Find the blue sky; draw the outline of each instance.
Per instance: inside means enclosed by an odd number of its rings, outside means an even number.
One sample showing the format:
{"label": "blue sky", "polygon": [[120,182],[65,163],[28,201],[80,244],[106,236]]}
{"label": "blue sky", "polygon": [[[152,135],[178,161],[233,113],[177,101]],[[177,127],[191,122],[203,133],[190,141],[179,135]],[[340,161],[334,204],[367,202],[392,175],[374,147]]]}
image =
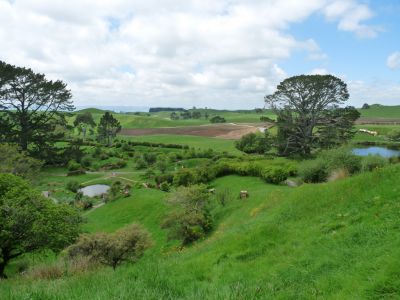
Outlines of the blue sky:
{"label": "blue sky", "polygon": [[0,48],[0,60],[22,66],[27,66],[52,78],[65,80],[72,92],[76,106],[202,106],[232,109],[262,107],[264,96],[273,92],[277,84],[289,76],[301,74],[333,74],[343,79],[348,85],[351,97],[349,104],[359,106],[366,102],[400,106],[400,0],[365,1],[361,0],[149,0],[71,0],[67,1],[57,0],[0,0],[0,44],[8,46]]}

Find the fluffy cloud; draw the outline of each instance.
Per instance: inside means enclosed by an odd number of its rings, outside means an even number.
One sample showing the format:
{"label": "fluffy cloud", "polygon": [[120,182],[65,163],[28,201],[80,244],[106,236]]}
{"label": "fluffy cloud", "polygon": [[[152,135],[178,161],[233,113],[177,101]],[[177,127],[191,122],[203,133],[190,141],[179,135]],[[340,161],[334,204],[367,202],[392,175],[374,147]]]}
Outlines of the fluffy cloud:
{"label": "fluffy cloud", "polygon": [[363,23],[373,15],[368,7],[354,0],[310,0],[306,1],[290,0],[193,0],[189,1],[167,0],[131,0],[68,0],[20,0],[12,1],[0,0],[0,59],[14,64],[31,67],[36,70],[47,74],[52,78],[60,78],[66,81],[72,90],[76,105],[137,105],[142,106],[163,105],[229,107],[233,108],[262,106],[263,94],[272,92],[277,83],[287,76],[280,66],[280,62],[290,57],[294,51],[304,51],[311,60],[321,60],[327,57],[313,39],[299,40],[289,34],[288,29],[291,24],[303,21],[317,13],[338,24],[338,29],[352,32],[361,37],[373,37],[377,30]]}
{"label": "fluffy cloud", "polygon": [[387,66],[391,69],[395,70],[396,69],[400,69],[400,52],[399,51],[392,53],[387,59]]}

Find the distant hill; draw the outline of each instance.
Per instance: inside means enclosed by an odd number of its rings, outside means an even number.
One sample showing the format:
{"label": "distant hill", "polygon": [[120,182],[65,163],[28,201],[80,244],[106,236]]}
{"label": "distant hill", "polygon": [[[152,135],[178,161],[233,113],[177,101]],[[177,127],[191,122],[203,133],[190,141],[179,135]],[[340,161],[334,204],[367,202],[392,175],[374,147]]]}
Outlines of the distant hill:
{"label": "distant hill", "polygon": [[96,108],[87,108],[79,110],[78,110],[73,113],[82,113],[89,112],[93,114],[102,114],[106,112],[107,111],[112,112],[109,110],[104,110]]}
{"label": "distant hill", "polygon": [[373,104],[367,109],[359,109],[360,112],[362,117],[367,118],[385,118],[396,119],[400,119],[400,105],[392,106],[388,106],[377,104]]}

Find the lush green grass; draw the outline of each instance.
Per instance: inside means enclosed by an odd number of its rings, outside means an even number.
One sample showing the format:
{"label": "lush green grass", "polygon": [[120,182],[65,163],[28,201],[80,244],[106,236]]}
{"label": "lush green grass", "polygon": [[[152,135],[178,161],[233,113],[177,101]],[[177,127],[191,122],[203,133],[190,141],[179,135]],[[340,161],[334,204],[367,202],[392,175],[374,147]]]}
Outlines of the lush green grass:
{"label": "lush green grass", "polygon": [[187,145],[194,148],[199,149],[212,149],[216,151],[233,153],[240,154],[241,152],[235,148],[234,141],[232,140],[221,139],[208,137],[195,136],[183,135],[148,135],[146,136],[120,136],[125,139],[130,140],[159,143],[172,144]]}
{"label": "lush green grass", "polygon": [[362,117],[371,118],[380,118],[384,119],[385,118],[400,119],[400,105],[394,106],[387,106],[376,104],[372,105],[371,105],[369,109],[361,109],[359,110],[361,114]]}
{"label": "lush green grass", "polygon": [[[328,184],[308,185],[293,189],[267,185],[254,178],[231,176],[216,180],[214,184],[217,189],[230,188],[236,193],[243,188],[250,192],[250,197],[247,201],[234,200],[219,212],[218,226],[208,239],[178,252],[151,252],[135,265],[124,265],[114,272],[107,268],[96,272],[50,281],[32,281],[21,279],[11,279],[0,284],[0,293],[4,299],[226,299],[392,299],[400,297],[400,233],[399,229],[400,211],[400,165]],[[138,197],[136,201],[151,201],[148,207],[120,202],[121,210],[132,210],[132,221],[142,221],[156,236],[155,240],[162,243],[161,233],[155,229],[163,208],[154,207],[161,204],[155,195],[149,195],[148,199]],[[117,217],[120,213],[117,202],[94,215],[87,226],[93,226],[92,230],[105,226],[110,230],[124,224]],[[140,214],[146,212],[158,219],[152,220]],[[107,225],[107,218],[119,226]]]}

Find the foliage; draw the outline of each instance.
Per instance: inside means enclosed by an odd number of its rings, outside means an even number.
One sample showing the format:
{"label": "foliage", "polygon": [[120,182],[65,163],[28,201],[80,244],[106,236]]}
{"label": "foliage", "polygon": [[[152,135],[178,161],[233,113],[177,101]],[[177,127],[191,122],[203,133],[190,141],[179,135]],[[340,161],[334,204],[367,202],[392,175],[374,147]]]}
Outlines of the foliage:
{"label": "foliage", "polygon": [[213,123],[225,123],[226,121],[226,119],[222,117],[217,115],[218,116],[212,116],[214,117],[210,118],[210,122]]}
{"label": "foliage", "polygon": [[388,139],[395,142],[400,142],[400,129],[394,129],[390,131],[387,135]]}
{"label": "foliage", "polygon": [[368,155],[362,159],[362,164],[361,169],[363,172],[372,171],[383,167],[387,165],[388,164],[388,160],[385,158],[381,156],[377,155]]}
{"label": "foliage", "polygon": [[299,165],[299,175],[305,183],[314,183],[325,182],[329,176],[329,172],[327,164],[323,159],[315,159],[317,160],[313,160],[305,161]]}
{"label": "foliage", "polygon": [[108,112],[104,112],[106,113],[102,116],[98,125],[98,131],[99,139],[104,142],[109,146],[111,145],[111,141],[121,129],[121,125],[119,121],[118,120],[114,118],[112,114]]}
{"label": "foliage", "polygon": [[62,130],[56,130],[58,126],[66,127],[65,112],[73,110],[73,106],[70,100],[72,96],[65,83],[59,80],[55,81],[49,80],[42,74],[35,73],[30,69],[11,65],[4,62],[0,61],[0,109],[4,110],[1,117],[0,136],[7,142],[17,143],[21,149],[33,154],[39,158],[48,159],[54,152],[54,142],[61,138],[64,134]]}
{"label": "foliage", "polygon": [[321,152],[319,156],[321,159],[325,161],[327,165],[329,170],[332,171],[336,169],[343,169],[347,170],[351,174],[358,173],[361,169],[361,162],[362,158],[352,153],[349,149],[343,148],[338,149],[326,150]]}
{"label": "foliage", "polygon": [[169,192],[170,190],[170,184],[167,182],[165,181],[161,183],[160,186],[160,190],[165,192]]}
{"label": "foliage", "polygon": [[79,134],[82,133],[83,135],[84,140],[85,138],[87,133],[87,129],[88,127],[93,130],[96,126],[96,124],[91,113],[87,111],[76,115],[73,125],[78,129]]}
{"label": "foliage", "polygon": [[173,180],[173,184],[176,186],[189,186],[193,184],[197,183],[197,177],[195,171],[190,169],[183,168],[183,169],[178,170],[174,175]]}
{"label": "foliage", "polygon": [[80,164],[74,160],[70,160],[67,165],[68,170],[71,171],[77,171],[81,169],[82,168]]}
{"label": "foliage", "polygon": [[18,147],[14,145],[6,144],[0,144],[0,173],[9,173],[23,177],[29,179],[34,179],[39,172],[42,166],[42,162],[36,159],[30,157],[23,151],[19,151]]}
{"label": "foliage", "polygon": [[4,270],[6,265],[13,259],[25,253],[37,251],[44,249],[50,249],[54,251],[58,251],[74,241],[78,234],[80,229],[81,218],[77,212],[72,208],[66,205],[60,205],[54,204],[52,200],[43,197],[35,190],[29,187],[28,183],[18,177],[8,174],[0,174],[0,277],[5,277]]}
{"label": "foliage", "polygon": [[79,182],[75,180],[72,180],[67,182],[66,187],[69,191],[76,193],[80,187],[80,183]]}
{"label": "foliage", "polygon": [[121,229],[114,233],[105,233],[87,234],[81,235],[78,241],[74,244],[68,247],[66,251],[70,258],[82,257],[86,257],[95,262],[110,266],[115,270],[117,266],[124,262],[136,262],[152,244],[150,234],[141,225],[133,224]]}
{"label": "foliage", "polygon": [[264,135],[260,133],[250,133],[243,136],[235,143],[236,148],[246,153],[251,153],[264,154],[268,152],[271,148],[272,144],[272,140],[269,135],[268,131],[265,131]]}
{"label": "foliage", "polygon": [[205,186],[194,185],[189,187],[181,187],[169,197],[168,202],[173,208],[172,212],[168,214],[162,225],[163,228],[169,228],[169,239],[177,239],[181,241],[184,246],[204,237],[212,229],[213,219],[210,213],[210,196],[208,191]]}
{"label": "foliage", "polygon": [[[335,138],[341,142],[350,136],[347,131],[351,130],[354,114],[352,109],[339,109],[337,106],[346,102],[349,97],[347,86],[342,80],[331,75],[303,75],[291,77],[286,79],[277,86],[277,91],[273,94],[265,97],[265,101],[273,110],[277,114],[278,138],[277,138],[279,154],[283,155],[296,154],[304,156],[309,156],[313,148],[320,146],[318,140],[321,134],[330,134],[324,140],[326,144],[335,134]],[[328,129],[320,131],[318,136],[314,129],[318,127],[327,127]],[[335,123],[341,125],[340,130],[336,130]],[[346,113],[350,110],[352,113]]]}
{"label": "foliage", "polygon": [[370,107],[371,106],[367,103],[365,103],[362,105],[362,109],[369,109]]}

